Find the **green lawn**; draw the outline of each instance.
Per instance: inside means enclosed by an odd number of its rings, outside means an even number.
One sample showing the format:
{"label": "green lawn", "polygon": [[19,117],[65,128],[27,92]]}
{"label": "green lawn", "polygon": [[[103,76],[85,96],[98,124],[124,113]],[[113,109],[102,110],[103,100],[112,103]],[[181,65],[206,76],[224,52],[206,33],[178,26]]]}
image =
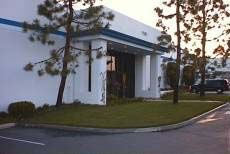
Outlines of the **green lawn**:
{"label": "green lawn", "polygon": [[0,117],[0,124],[9,123],[16,121],[11,118],[7,117],[2,118],[4,117]]}
{"label": "green lawn", "polygon": [[[182,100],[200,100],[215,101],[221,101],[225,102],[230,101],[230,95],[222,94],[207,94],[203,97],[200,97],[199,94],[192,93],[186,92],[180,92],[179,95],[179,99]],[[167,100],[172,100],[173,96],[172,98],[173,94],[172,93],[168,93],[170,94],[167,94],[163,96],[162,95],[162,99]]]}
{"label": "green lawn", "polygon": [[133,103],[128,103],[106,106],[79,105],[67,105],[53,111],[44,113],[38,113],[32,118],[25,122],[48,124],[56,124],[63,125],[78,126],[104,128],[124,128],[141,127],[145,127],[165,125],[177,123],[191,118],[202,113],[212,109],[222,104],[223,103],[219,103],[195,102],[181,102],[177,105],[167,102],[137,102]]}

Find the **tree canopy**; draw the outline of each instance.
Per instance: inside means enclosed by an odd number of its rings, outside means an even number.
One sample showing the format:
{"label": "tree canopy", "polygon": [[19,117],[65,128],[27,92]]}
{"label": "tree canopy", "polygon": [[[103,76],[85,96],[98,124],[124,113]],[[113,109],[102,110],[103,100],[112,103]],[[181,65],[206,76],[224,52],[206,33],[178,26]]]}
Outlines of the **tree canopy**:
{"label": "tree canopy", "polygon": [[[42,4],[38,5],[37,11],[39,18],[34,19],[32,23],[24,22],[23,26],[25,32],[30,32],[30,41],[35,42],[39,42],[45,45],[55,45],[55,38],[50,35],[62,30],[65,34],[65,45],[57,49],[55,48],[50,51],[50,57],[41,61],[37,62],[30,62],[23,68],[27,71],[32,71],[35,66],[40,66],[40,69],[37,70],[39,77],[45,74],[54,75],[61,75],[61,80],[59,88],[56,106],[60,106],[62,104],[63,94],[65,86],[67,76],[71,73],[76,73],[74,68],[78,67],[78,57],[83,53],[90,55],[92,50],[96,50],[98,53],[98,57],[103,56],[103,51],[100,50],[100,46],[98,49],[82,49],[77,47],[73,40],[73,38],[78,36],[81,32],[87,31],[90,32],[97,32],[104,28],[109,28],[109,21],[113,20],[114,15],[110,12],[104,12],[102,6],[94,6],[95,0],[45,0]],[[74,7],[78,4],[88,7],[86,9],[82,10],[75,11]],[[89,64],[92,60],[90,57]]]}

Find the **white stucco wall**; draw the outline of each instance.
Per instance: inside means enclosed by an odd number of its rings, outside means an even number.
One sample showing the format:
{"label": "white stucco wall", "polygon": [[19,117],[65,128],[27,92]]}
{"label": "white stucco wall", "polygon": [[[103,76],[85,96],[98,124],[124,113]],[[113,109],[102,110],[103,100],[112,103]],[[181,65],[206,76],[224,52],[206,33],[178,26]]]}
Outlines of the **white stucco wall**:
{"label": "white stucco wall", "polygon": [[17,1],[13,0],[7,0],[5,1],[1,1],[0,14],[0,18],[3,18],[18,21],[22,22],[25,21],[32,21],[37,15],[37,5],[44,1],[42,0],[21,0]]}
{"label": "white stucco wall", "polygon": [[47,103],[54,104],[56,99],[59,77],[47,77],[49,76],[40,77],[34,72],[24,72],[23,67],[29,62],[36,62],[41,60],[49,56],[49,51],[54,48],[58,46],[63,45],[63,37],[56,37],[56,42],[57,46],[54,47],[44,46],[38,43],[31,43],[28,39],[28,34],[25,34],[18,30],[11,27],[10,28],[4,25],[0,27],[0,40],[1,44],[0,49],[1,54],[0,59],[0,68],[1,72],[0,81],[0,109],[5,110],[8,104],[15,101],[24,100],[29,100],[34,101],[37,105],[41,105]]}
{"label": "white stucco wall", "polygon": [[[49,57],[49,51],[64,45],[64,37],[60,36],[54,35],[57,45],[53,46],[45,46],[39,43],[31,43],[28,39],[28,34],[22,32],[17,28],[4,25],[0,25],[0,31],[1,35],[0,39],[1,43],[0,50],[2,54],[0,57],[0,68],[1,72],[0,81],[0,110],[6,110],[9,103],[24,100],[33,101],[38,107],[46,103],[53,105],[55,104],[59,85],[60,76],[56,76],[52,77],[48,75],[40,77],[37,75],[36,70],[29,72],[24,71],[23,68],[28,62],[36,62],[44,59],[44,57]],[[70,103],[77,99],[83,103],[105,105],[105,97],[102,101],[102,91],[104,98],[106,94],[105,91],[107,90],[102,88],[102,84],[107,85],[103,82],[102,78],[106,76],[106,56],[99,59],[95,58],[97,54],[95,50],[92,55],[94,59],[92,63],[92,91],[88,92],[88,63],[85,62],[89,59],[83,52],[79,58],[79,66],[76,70],[76,74],[68,76],[64,94],[64,102]],[[102,51],[106,51],[107,42],[103,40],[96,40],[91,42],[92,48],[98,48],[98,46],[103,47]],[[79,48],[86,49],[89,47],[89,43],[79,42],[75,45]]]}
{"label": "white stucco wall", "polygon": [[[112,11],[115,16],[114,20],[110,22],[111,26],[110,29],[117,31],[121,33],[125,34],[144,40],[148,42],[155,43],[157,42],[157,36],[159,36],[161,32],[157,30],[150,26],[144,24],[138,21],[118,12],[109,8],[105,7],[104,8],[105,11]],[[32,21],[36,16],[37,18],[37,5],[43,2],[45,0],[31,0],[33,1],[23,0],[18,1],[12,0],[1,1],[0,18],[3,18],[21,22],[26,21]]]}
{"label": "white stucco wall", "polygon": [[[53,105],[55,104],[59,85],[60,77],[58,76],[54,77],[48,76],[39,77],[36,72],[25,72],[23,69],[24,65],[30,62],[40,61],[49,56],[49,50],[58,48],[64,45],[64,36],[53,35],[56,41],[55,46],[44,46],[37,42],[32,44],[28,39],[28,34],[22,32],[21,28],[4,24],[0,24],[0,40],[1,44],[0,49],[1,54],[0,59],[0,68],[1,72],[0,81],[0,110],[6,110],[9,103],[25,100],[32,101],[38,106],[42,105],[46,103]],[[106,75],[106,56],[97,60],[95,51],[93,54],[94,59],[92,65],[92,91],[88,92],[88,71],[87,56],[83,54],[79,57],[79,66],[76,70],[77,73],[68,77],[64,93],[64,102],[73,102],[74,100],[78,100],[84,103],[105,105],[106,89],[106,83],[105,79]],[[114,10],[115,19],[112,23],[111,29],[149,42],[155,42],[157,31],[152,28],[119,13]],[[30,21],[36,17],[36,12],[37,6],[42,0],[31,1],[25,0],[16,1],[8,0],[1,3],[0,18],[21,22],[24,21]],[[141,61],[141,70],[137,69],[140,61],[136,60],[136,74],[142,77],[142,90],[149,92],[147,93],[139,95],[145,97],[158,97],[157,83],[156,79],[158,75],[157,65],[158,61],[156,57],[145,56]],[[140,49],[151,50],[151,49],[120,40],[104,36],[97,38],[90,37],[86,42],[77,42],[75,45],[80,48],[88,49],[90,43],[93,48],[103,47],[103,51],[107,50],[107,40],[111,40],[117,42],[129,45]],[[142,31],[146,32],[145,36]],[[141,71],[141,75],[137,72]]]}
{"label": "white stucco wall", "polygon": [[144,40],[148,42],[157,43],[157,36],[159,36],[161,35],[160,31],[150,26],[144,24],[139,21],[138,21],[127,16],[109,8],[105,7],[104,10],[107,11],[112,11],[112,12],[115,16],[114,20],[110,22],[111,26],[110,25],[110,29],[121,32],[121,33],[138,38],[142,40]]}
{"label": "white stucco wall", "polygon": [[[89,91],[88,86],[89,82],[88,81],[89,66],[87,62],[88,60],[88,56],[84,54],[84,53],[80,55],[79,60],[79,66],[76,70],[77,73],[74,75],[73,80],[71,84],[74,85],[74,99],[79,101],[83,103],[105,105],[106,103],[106,66],[107,59],[106,61],[106,56],[100,58],[96,58],[97,54],[97,51],[93,50],[95,51],[92,51],[92,59],[93,57],[91,72],[92,73],[91,78],[91,91]],[[101,51],[105,52],[106,54],[107,46],[107,42],[103,40],[92,40],[91,45],[92,49],[97,49],[98,47],[102,47]],[[88,49],[89,46],[89,42],[80,42],[75,45],[79,48],[81,48]]]}

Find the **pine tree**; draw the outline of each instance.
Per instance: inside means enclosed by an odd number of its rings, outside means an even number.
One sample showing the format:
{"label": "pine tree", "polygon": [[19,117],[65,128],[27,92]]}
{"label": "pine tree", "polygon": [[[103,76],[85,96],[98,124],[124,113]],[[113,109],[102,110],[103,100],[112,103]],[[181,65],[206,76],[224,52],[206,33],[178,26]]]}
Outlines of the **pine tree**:
{"label": "pine tree", "polygon": [[[169,45],[169,49],[175,50],[175,48],[172,42],[172,38],[168,33],[170,27],[165,25],[164,22],[164,20],[175,20],[176,28],[175,34],[177,39],[176,50],[177,55],[176,62],[176,68],[175,81],[173,97],[173,103],[177,105],[178,101],[179,95],[178,97],[179,89],[180,74],[181,54],[182,50],[181,49],[182,36],[181,23],[183,23],[183,16],[185,15],[184,11],[184,7],[185,3],[180,0],[170,0],[163,2],[163,3],[165,7],[163,8],[157,7],[156,6],[155,10],[159,18],[156,26],[161,27],[163,31],[162,30],[162,35],[157,39],[161,42],[158,44],[163,45],[172,44],[170,45]],[[174,7],[175,7],[175,12],[170,14],[165,15],[164,13],[164,9],[168,9]],[[190,40],[189,39],[188,34],[187,35],[186,31],[182,31],[184,32],[183,34],[185,42]]]}
{"label": "pine tree", "polygon": [[[78,56],[83,52],[89,55],[92,50],[98,50],[98,57],[103,54],[99,53],[99,49],[84,50],[74,46],[73,38],[79,34],[84,31],[91,32],[97,32],[104,28],[109,28],[109,21],[113,19],[114,15],[110,12],[104,12],[102,6],[94,6],[96,0],[45,0],[42,4],[38,5],[38,15],[44,18],[49,22],[42,21],[37,18],[32,23],[24,22],[23,26],[25,32],[30,32],[30,41],[35,42],[40,42],[45,45],[54,45],[56,40],[49,36],[55,33],[64,29],[65,33],[65,45],[58,49],[53,49],[50,53],[50,57],[41,61],[33,63],[29,63],[23,68],[27,71],[32,71],[34,67],[38,65],[42,68],[38,70],[38,75],[40,76],[44,74],[55,75],[60,75],[61,79],[58,91],[58,94],[56,104],[57,107],[62,105],[63,99],[63,95],[67,78],[70,73],[76,73],[74,69],[78,66],[77,63]],[[74,7],[80,5],[84,6],[89,8],[83,10],[75,11]],[[106,19],[106,23],[102,22]]]}
{"label": "pine tree", "polygon": [[[227,66],[226,65],[227,59],[229,58],[230,54],[230,37],[228,37],[227,44],[225,48],[223,45],[220,45],[216,48],[215,49],[213,52],[213,53],[215,56],[213,59],[217,58],[215,57],[220,57],[221,59],[222,68],[223,67]],[[230,33],[226,33],[229,34],[230,34]]]}
{"label": "pine tree", "polygon": [[[224,30],[218,35],[217,34],[214,38],[210,38],[210,36],[208,36],[208,32],[210,32],[216,29],[225,29],[226,24],[222,21],[224,21],[226,17],[230,17],[230,13],[227,10],[227,9],[229,5],[225,4],[225,0],[192,0],[188,1],[188,5],[189,3],[187,10],[188,10],[188,14],[192,14],[193,15],[190,20],[190,24],[189,29],[193,35],[195,41],[200,40],[201,42],[201,48],[197,48],[196,50],[200,50],[202,55],[201,67],[200,69],[201,77],[201,81],[200,96],[204,96],[205,95],[205,91],[204,86],[206,75],[205,76],[206,60],[206,46],[207,42],[211,41],[216,42],[220,42],[220,38],[225,35],[228,31]],[[225,42],[225,38],[221,41]]]}

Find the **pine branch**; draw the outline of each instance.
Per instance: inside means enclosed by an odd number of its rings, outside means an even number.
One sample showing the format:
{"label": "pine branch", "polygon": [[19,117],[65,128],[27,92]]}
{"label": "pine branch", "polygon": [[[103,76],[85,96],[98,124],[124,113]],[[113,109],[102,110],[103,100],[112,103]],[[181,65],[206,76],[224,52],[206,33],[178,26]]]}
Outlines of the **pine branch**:
{"label": "pine branch", "polygon": [[[50,58],[43,60],[32,64],[35,65],[47,62],[53,59],[54,59],[54,57],[50,57]],[[59,56],[60,55],[63,53],[64,49],[64,47],[61,48],[56,51],[56,52]]]}
{"label": "pine branch", "polygon": [[[88,52],[89,50],[85,49],[77,48],[73,46],[71,46],[71,49],[82,51]],[[91,50],[89,51],[99,51],[103,48],[101,47],[93,49],[89,49]]]}

